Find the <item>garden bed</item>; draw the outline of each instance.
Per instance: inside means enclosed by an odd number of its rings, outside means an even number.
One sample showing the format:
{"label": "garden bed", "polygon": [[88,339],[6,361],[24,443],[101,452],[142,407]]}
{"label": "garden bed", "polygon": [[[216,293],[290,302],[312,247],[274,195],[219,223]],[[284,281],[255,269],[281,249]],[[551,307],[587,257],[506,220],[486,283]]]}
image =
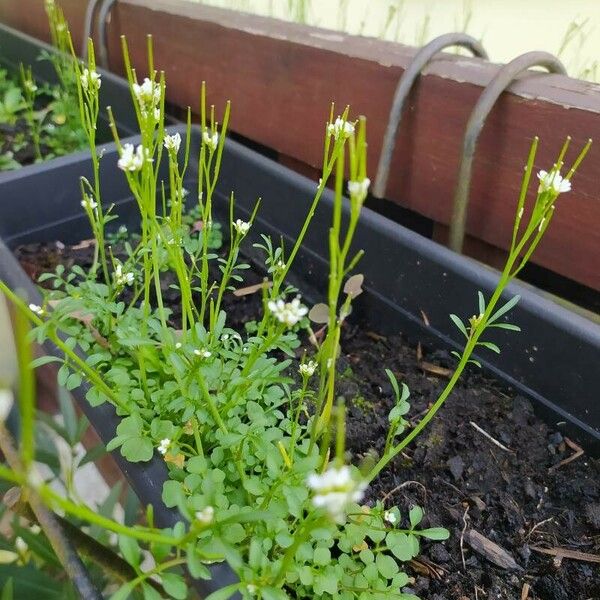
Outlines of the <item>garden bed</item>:
{"label": "garden bed", "polygon": [[[411,563],[408,572],[414,579],[409,588],[425,600],[472,598],[475,588],[486,598],[518,598],[526,584],[531,587],[530,599],[556,600],[594,598],[600,595],[597,567],[592,561],[566,559],[559,565],[544,550],[567,548],[598,556],[600,525],[600,461],[584,454],[568,464],[562,463],[577,451],[571,441],[536,417],[530,401],[473,368],[463,379],[434,423],[417,444],[411,447],[372,485],[367,498],[370,503],[385,497],[390,505],[398,505],[404,515],[413,503],[424,507],[427,526],[443,525],[452,532],[449,542],[424,544],[421,555]],[[417,338],[410,339],[391,329],[373,331],[368,322],[351,320],[343,333],[338,392],[348,401],[348,446],[353,462],[358,462],[373,450],[382,453],[388,423],[387,416],[394,404],[393,392],[383,366],[391,369],[411,390],[412,414],[419,415],[437,398],[455,361],[447,351],[431,346],[422,346]],[[72,247],[52,243],[19,246],[14,253],[30,275],[53,272],[57,265],[91,267],[93,251],[85,242]],[[259,294],[240,297],[229,294],[224,307],[235,330],[243,330],[244,323],[260,318],[261,308]],[[177,293],[169,292],[165,281],[164,298],[169,308],[178,309]],[[486,537],[482,552],[474,549],[471,529]],[[255,270],[244,277],[249,286],[260,281],[263,274]],[[296,373],[302,353],[301,349],[288,372]],[[495,555],[489,541],[501,546],[506,554]],[[495,559],[505,563],[503,567],[494,564]]]}
{"label": "garden bed", "polygon": [[[415,588],[425,599],[472,597],[474,585],[499,597],[514,597],[527,582],[541,598],[570,598],[596,594],[593,565],[566,559],[555,573],[552,560],[534,551],[527,557],[531,546],[567,547],[597,554],[593,536],[597,530],[599,464],[585,455],[568,465],[557,466],[571,451],[565,437],[585,442],[589,452],[598,441],[598,407],[593,401],[595,372],[592,367],[600,351],[600,337],[593,325],[545,301],[534,292],[514,285],[511,292],[524,296],[512,319],[526,330],[524,334],[498,337],[505,353],[485,366],[501,381],[497,385],[473,372],[466,378],[420,444],[408,448],[406,457],[397,459],[395,470],[383,475],[372,487],[372,497],[379,497],[403,483],[392,499],[402,507],[416,501],[425,506],[431,524],[446,524],[454,534],[449,544],[433,544],[425,556],[436,564],[414,563]],[[361,264],[366,289],[344,334],[341,390],[350,405],[349,446],[357,456],[379,445],[392,394],[382,368],[390,367],[411,386],[414,415],[423,411],[439,390],[450,365],[447,350],[457,345],[451,339],[448,315],[453,309],[473,313],[478,288],[487,294],[495,285],[495,274],[365,210],[355,244],[368,252]],[[60,173],[47,165],[37,165],[29,178],[13,174],[3,185],[1,235],[9,245],[62,243],[76,245],[88,227],[79,205],[78,177],[89,173],[90,166],[82,155],[61,161]],[[225,201],[231,189],[236,191],[238,212],[247,214],[259,194],[264,202],[255,230],[290,240],[296,233],[316,184],[229,140],[219,186],[217,212],[225,219]],[[310,302],[322,299],[326,258],[324,231],[328,223],[332,195],[325,194],[292,278]],[[157,521],[166,525],[176,517],[161,504],[160,492],[167,473],[161,458],[142,465],[130,465],[118,455],[119,463],[143,500],[157,506]],[[520,567],[510,570],[495,568],[464,542],[466,571],[462,572],[461,540],[467,506],[470,526],[506,549]],[[104,196],[115,202],[123,223],[135,228],[135,211],[122,174],[117,172],[114,147],[109,146],[102,164]],[[107,405],[94,409],[82,404],[105,442],[113,437],[116,421],[113,409]],[[23,274],[2,260],[2,277],[14,287],[27,287]],[[544,410],[560,432],[548,428],[531,413],[531,404]],[[243,308],[236,318],[242,322],[255,312],[249,300],[235,302]],[[41,263],[38,246],[33,255],[22,256],[28,264]],[[469,423],[472,421],[509,450],[504,450]],[[194,133],[192,155],[198,150],[198,134]],[[40,203],[40,190],[54,202]],[[17,201],[22,208],[18,215],[11,209]],[[422,342],[422,360],[417,357],[418,342]],[[418,569],[428,569],[429,576],[418,575]],[[578,366],[567,367],[575,354]],[[253,256],[249,242],[244,247]]]}

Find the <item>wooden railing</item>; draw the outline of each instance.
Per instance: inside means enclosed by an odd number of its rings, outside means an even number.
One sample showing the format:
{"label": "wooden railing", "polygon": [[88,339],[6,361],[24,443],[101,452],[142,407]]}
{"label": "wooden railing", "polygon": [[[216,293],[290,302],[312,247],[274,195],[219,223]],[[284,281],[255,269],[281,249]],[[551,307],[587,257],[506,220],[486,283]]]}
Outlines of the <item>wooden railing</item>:
{"label": "wooden railing", "polygon": [[[108,29],[110,66],[122,71],[119,36],[126,35],[139,74],[145,74],[146,33],[153,34],[157,67],[166,70],[168,101],[183,106],[197,106],[200,81],[207,81],[211,101],[219,107],[229,98],[233,107],[231,127],[237,133],[277,151],[287,163],[316,176],[321,159],[324,124],[333,100],[340,110],[349,103],[353,115],[364,114],[368,119],[370,177],[374,177],[395,85],[417,50],[399,44],[352,36],[204,6],[180,0],[119,0],[112,12]],[[548,169],[565,137],[570,134],[577,149],[590,137],[600,139],[600,86],[559,75],[529,73],[521,77],[503,94],[488,118],[479,142],[474,168],[467,225],[469,239],[465,251],[494,263],[510,238],[520,178],[531,139],[536,134],[542,139],[536,167]],[[389,199],[436,222],[435,236],[443,241],[450,218],[464,130],[474,104],[499,67],[486,61],[443,54],[428,67],[410,98],[398,137],[387,193]],[[600,291],[600,148],[593,148],[574,181],[573,192],[562,197],[553,225],[534,259],[539,265]],[[48,38],[42,0],[3,0],[0,4],[0,20],[33,35]],[[81,0],[60,0],[80,48],[85,3]]]}

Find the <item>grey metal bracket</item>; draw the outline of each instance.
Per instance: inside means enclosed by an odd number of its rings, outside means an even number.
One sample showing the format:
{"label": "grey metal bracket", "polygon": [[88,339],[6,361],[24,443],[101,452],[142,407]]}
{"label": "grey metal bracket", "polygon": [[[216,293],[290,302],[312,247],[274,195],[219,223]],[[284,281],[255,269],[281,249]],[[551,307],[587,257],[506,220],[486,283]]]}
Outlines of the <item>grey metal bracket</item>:
{"label": "grey metal bracket", "polygon": [[487,53],[479,41],[464,33],[448,33],[434,39],[419,50],[401,77],[396,88],[389,116],[372,193],[375,197],[385,197],[393,152],[395,148],[396,136],[402,116],[404,105],[409,94],[422,71],[438,53],[449,47],[461,47],[467,49],[476,57],[488,59]]}
{"label": "grey metal bracket", "polygon": [[543,67],[550,73],[566,75],[566,69],[560,60],[553,55],[546,52],[536,51],[523,54],[505,65],[500,70],[486,87],[474,108],[468,121],[463,142],[458,181],[454,198],[452,216],[450,224],[449,247],[455,251],[461,253],[464,241],[473,162],[477,142],[487,117],[501,94],[506,90],[516,77],[534,67]]}
{"label": "grey metal bracket", "polygon": [[84,18],[84,27],[81,45],[81,56],[84,61],[87,61],[88,45],[88,40],[92,35],[93,31],[94,17],[98,3],[102,0],[89,0]]}
{"label": "grey metal bracket", "polygon": [[117,0],[103,0],[99,10],[98,19],[98,30],[99,44],[98,51],[99,63],[103,68],[108,69],[108,50],[107,27],[108,17],[112,8]]}

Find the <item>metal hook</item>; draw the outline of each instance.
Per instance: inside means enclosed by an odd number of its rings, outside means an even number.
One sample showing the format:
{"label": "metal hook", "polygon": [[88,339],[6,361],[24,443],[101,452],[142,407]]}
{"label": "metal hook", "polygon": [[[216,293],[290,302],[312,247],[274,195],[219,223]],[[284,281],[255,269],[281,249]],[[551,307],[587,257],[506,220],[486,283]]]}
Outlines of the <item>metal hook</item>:
{"label": "metal hook", "polygon": [[488,60],[487,53],[479,41],[464,33],[450,33],[439,36],[421,48],[414,57],[398,82],[388,120],[377,171],[373,193],[374,197],[384,197],[386,191],[392,157],[395,146],[396,136],[400,123],[405,102],[414,84],[427,64],[440,52],[449,47],[456,46],[470,50],[477,57]]}
{"label": "metal hook", "polygon": [[86,12],[84,18],[84,28],[82,42],[81,55],[84,61],[87,61],[88,43],[88,39],[92,36],[92,32],[94,16],[97,6],[100,0],[89,0],[86,8]]}
{"label": "metal hook", "polygon": [[457,186],[454,199],[452,217],[450,225],[449,247],[458,253],[462,252],[465,233],[467,211],[472,173],[473,160],[478,139],[486,119],[499,97],[514,80],[517,76],[533,67],[543,67],[550,73],[566,75],[566,69],[560,60],[553,55],[546,52],[536,51],[523,54],[502,67],[485,89],[474,108],[468,121],[464,139]]}
{"label": "metal hook", "polygon": [[107,20],[110,12],[117,0],[104,0],[100,8],[98,19],[99,23],[98,27],[99,47],[99,61],[101,66],[107,70],[109,66],[108,61],[108,50],[107,27]]}

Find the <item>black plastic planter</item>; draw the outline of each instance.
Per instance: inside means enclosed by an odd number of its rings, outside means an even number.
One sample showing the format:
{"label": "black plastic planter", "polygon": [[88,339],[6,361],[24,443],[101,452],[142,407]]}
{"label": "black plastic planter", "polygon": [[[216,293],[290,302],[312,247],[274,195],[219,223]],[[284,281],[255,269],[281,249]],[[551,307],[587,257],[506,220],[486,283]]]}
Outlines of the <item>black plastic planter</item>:
{"label": "black plastic planter", "polygon": [[[365,292],[357,306],[361,318],[383,333],[403,332],[413,339],[448,348],[457,347],[458,336],[447,314],[454,311],[466,317],[476,312],[478,289],[488,297],[497,282],[498,273],[450,251],[365,208],[356,236],[356,247],[367,251],[359,267],[365,275]],[[600,327],[550,302],[533,289],[515,283],[508,292],[523,297],[510,316],[524,331],[520,334],[499,330],[495,339],[504,351],[499,355],[479,357],[486,368],[502,382],[532,400],[553,426],[567,432],[593,452],[600,450],[600,406],[598,402],[600,351]],[[0,275],[11,287],[23,289],[34,303],[38,297],[34,287],[7,248],[26,243],[60,241],[74,244],[89,235],[89,225],[80,205],[79,176],[91,176],[91,166],[84,153],[33,166],[26,171],[9,172],[0,186],[0,237],[7,246],[0,245]],[[248,217],[258,196],[263,199],[258,218],[248,242],[260,232],[284,239],[288,248],[300,229],[316,188],[316,183],[235,142],[228,139],[215,204],[218,218],[227,219],[229,192],[235,191],[237,214]],[[331,216],[333,196],[328,190],[321,200],[291,278],[310,301],[322,300],[327,278],[327,233]],[[161,489],[168,472],[160,458],[145,464],[129,464],[116,453],[119,464],[143,503],[153,503],[158,524],[171,526],[178,516],[161,504]],[[122,173],[118,170],[116,148],[107,144],[101,168],[103,196],[115,204],[122,223],[135,227],[137,210]],[[83,399],[85,390],[79,389],[75,395],[104,442],[113,438],[118,418],[110,406],[91,408]],[[204,593],[231,582],[232,572],[224,565],[214,568],[214,581],[201,583]],[[194,164],[200,141],[199,129],[193,129],[188,187],[194,190]],[[430,325],[423,325],[421,310],[427,315]],[[251,243],[246,243],[246,250],[253,259]],[[171,128],[183,134],[185,127]]]}
{"label": "black plastic planter", "polygon": [[[41,52],[52,53],[58,53],[56,49],[52,46],[4,25],[0,24],[0,66],[7,69],[11,72],[19,72],[20,64],[31,66],[33,77],[39,82],[55,85],[59,83],[56,73],[52,64],[49,60],[40,60]],[[109,106],[113,107],[118,129],[123,136],[135,135],[138,131],[136,115],[131,99],[128,82],[124,79],[101,69],[97,69],[102,76],[102,85],[100,91],[100,117],[98,127],[98,137],[100,141],[107,142],[112,140],[104,107]],[[0,183],[5,175],[0,172]]]}

